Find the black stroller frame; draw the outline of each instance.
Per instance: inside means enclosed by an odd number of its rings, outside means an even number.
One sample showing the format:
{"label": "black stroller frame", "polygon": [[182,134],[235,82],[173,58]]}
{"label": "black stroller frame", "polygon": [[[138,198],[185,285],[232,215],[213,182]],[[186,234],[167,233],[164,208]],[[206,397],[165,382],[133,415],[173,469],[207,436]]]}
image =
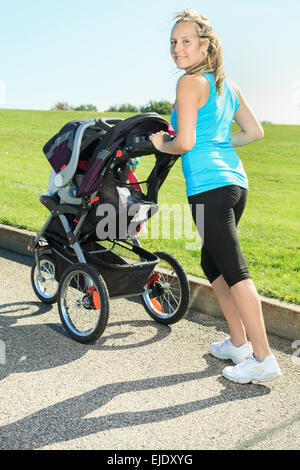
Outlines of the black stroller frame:
{"label": "black stroller frame", "polygon": [[[38,298],[46,303],[58,302],[58,309],[63,326],[70,336],[77,341],[87,343],[98,339],[105,329],[108,319],[110,298],[139,296],[148,314],[161,324],[172,324],[183,318],[189,304],[189,284],[182,265],[171,255],[162,251],[151,253],[141,247],[138,236],[138,228],[158,210],[157,199],[158,191],[179,156],[159,153],[149,139],[149,135],[160,130],[167,130],[168,123],[155,113],[146,113],[126,120],[111,118],[100,118],[82,122],[75,131],[72,151],[69,161],[54,174],[54,192],[40,195],[40,201],[51,213],[41,229],[31,240],[28,249],[34,252],[34,261],[31,272],[31,280],[34,291]],[[104,218],[97,217],[97,211],[106,203],[112,204],[118,217],[122,209],[128,215],[128,207],[124,209],[116,189],[118,185],[127,188],[135,206],[135,214],[127,219],[125,235],[117,231],[116,237],[99,238],[94,226]],[[147,180],[139,183],[146,183],[147,193],[134,189],[135,185],[126,180],[130,161],[136,157],[155,154],[156,163]],[[96,145],[88,168],[79,187],[75,185],[76,174],[81,153],[84,134],[88,128],[98,128],[105,133]],[[140,261],[133,262],[113,251],[117,245],[129,251],[128,259],[133,253]],[[109,242],[112,247],[106,248],[104,242]],[[130,225],[135,228],[131,234]]]}

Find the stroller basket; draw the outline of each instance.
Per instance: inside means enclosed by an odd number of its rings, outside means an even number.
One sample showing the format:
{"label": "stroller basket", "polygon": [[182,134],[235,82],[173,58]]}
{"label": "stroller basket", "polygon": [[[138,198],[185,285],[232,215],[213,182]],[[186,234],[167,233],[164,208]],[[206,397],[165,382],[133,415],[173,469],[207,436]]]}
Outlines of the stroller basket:
{"label": "stroller basket", "polygon": [[[159,260],[157,256],[147,251],[136,245],[128,248],[122,244],[122,248],[128,249],[130,259],[130,252],[133,252],[145,261],[130,264],[117,254],[111,251],[98,251],[106,249],[102,246],[93,242],[82,244],[82,250],[87,262],[94,267],[102,276],[106,284],[110,297],[128,297],[134,295],[139,295],[143,292],[149,278]],[[62,244],[52,238],[46,237],[55,258],[56,268],[55,276],[58,283],[65,270],[78,261],[74,251],[68,248],[62,248]]]}

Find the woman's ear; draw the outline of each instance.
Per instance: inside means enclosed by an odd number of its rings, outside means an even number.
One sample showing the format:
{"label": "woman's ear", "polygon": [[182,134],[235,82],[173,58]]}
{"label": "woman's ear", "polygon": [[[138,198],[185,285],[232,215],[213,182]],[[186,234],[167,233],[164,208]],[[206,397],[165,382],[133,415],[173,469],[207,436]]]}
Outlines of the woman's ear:
{"label": "woman's ear", "polygon": [[209,46],[210,43],[208,39],[205,39],[202,43],[200,47],[201,51],[202,52],[206,55],[207,55]]}

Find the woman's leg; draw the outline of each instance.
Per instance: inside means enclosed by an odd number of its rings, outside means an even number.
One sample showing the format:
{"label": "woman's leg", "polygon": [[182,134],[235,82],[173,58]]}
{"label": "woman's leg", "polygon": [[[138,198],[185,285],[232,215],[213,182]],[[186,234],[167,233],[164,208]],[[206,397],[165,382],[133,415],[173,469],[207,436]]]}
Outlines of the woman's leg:
{"label": "woman's leg", "polygon": [[231,339],[231,343],[235,346],[238,347],[243,344],[247,343],[247,338],[245,328],[240,315],[238,307],[233,297],[231,290],[224,279],[222,275],[221,275],[211,283],[225,318],[226,318],[229,327]]}
{"label": "woman's leg", "polygon": [[[230,289],[224,278],[204,243],[202,248],[201,257],[201,266],[205,275],[210,282],[213,288],[224,316],[227,321],[229,327],[232,345],[237,346],[247,343],[247,339],[244,326],[241,320],[238,310],[232,297]],[[207,200],[207,196],[213,195],[211,191],[210,193],[190,197],[189,200],[192,214],[199,233],[203,232],[203,227],[197,224],[201,221],[197,221],[197,204],[203,204]],[[236,225],[241,215],[238,211],[235,215]],[[206,234],[209,239],[211,234]],[[206,216],[208,212],[206,207]]]}
{"label": "woman's leg", "polygon": [[[205,237],[205,245],[215,264],[223,275],[224,282],[219,278],[209,279],[214,288],[219,301],[230,328],[236,334],[239,342],[243,337],[243,326],[247,332],[253,348],[255,357],[262,360],[271,353],[267,338],[262,312],[260,300],[254,285],[249,275],[246,264],[241,251],[236,229],[237,224],[241,216],[246,203],[247,196],[246,192],[237,187],[223,187],[216,191],[211,191],[206,194],[189,201],[195,203],[205,203],[204,229]],[[229,295],[226,285],[230,291]]]}
{"label": "woman's leg", "polygon": [[[247,193],[240,190],[240,188],[235,188],[233,195],[235,202],[232,209],[234,214],[235,224],[231,223],[227,215],[226,223],[223,227],[224,232],[228,240],[227,251],[228,256],[223,263],[224,269],[222,272],[226,273],[227,284],[230,291],[229,302],[235,306],[237,315],[240,317],[240,321],[247,333],[253,349],[255,357],[260,360],[272,354],[269,345],[266,332],[260,299],[253,282],[249,276],[245,280],[246,265],[241,251],[236,229],[245,207],[247,198]],[[238,260],[238,264],[236,264],[235,272],[232,272],[226,267],[232,263],[234,267],[234,259]],[[234,324],[234,328],[238,328],[238,323],[232,314],[230,320],[235,319]],[[236,267],[240,265],[240,272]],[[236,196],[240,193],[239,198]]]}
{"label": "woman's leg", "polygon": [[232,297],[238,310],[239,314],[248,334],[250,341],[251,341],[255,357],[260,360],[264,360],[265,357],[272,354],[267,337],[260,299],[255,287],[251,279],[245,279],[233,285],[231,288]]}
{"label": "woman's leg", "polygon": [[[231,286],[230,290],[231,294],[231,298],[236,307],[245,329],[251,342],[255,357],[260,360],[262,360],[267,356],[272,354],[268,341],[265,326],[260,299],[251,277],[240,281]],[[245,207],[247,199],[247,193],[244,192],[233,208],[237,227]]]}
{"label": "woman's leg", "polygon": [[203,244],[201,256],[201,266],[206,276],[210,282],[213,288],[224,316],[227,321],[230,331],[231,341],[234,346],[238,347],[243,344],[247,343],[247,339],[244,326],[233,298],[229,287],[220,271],[216,266],[205,245]]}
{"label": "woman's leg", "polygon": [[254,354],[257,359],[262,360],[267,356],[272,354],[268,341],[259,297],[255,287],[251,279],[247,279],[239,282],[230,288],[225,281],[222,274],[211,284],[217,297],[218,301],[229,326],[231,339],[232,344],[237,347],[247,342],[246,330],[253,348]]}

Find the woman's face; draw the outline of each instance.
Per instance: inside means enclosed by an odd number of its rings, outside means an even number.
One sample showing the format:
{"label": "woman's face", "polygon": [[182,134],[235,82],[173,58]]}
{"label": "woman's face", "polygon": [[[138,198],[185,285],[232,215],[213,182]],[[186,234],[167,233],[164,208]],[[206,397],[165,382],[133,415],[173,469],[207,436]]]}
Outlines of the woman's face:
{"label": "woman's face", "polygon": [[171,56],[179,69],[186,69],[196,64],[198,64],[205,59],[207,53],[208,43],[200,46],[196,25],[195,23],[183,22],[175,25],[171,33],[170,48]]}

